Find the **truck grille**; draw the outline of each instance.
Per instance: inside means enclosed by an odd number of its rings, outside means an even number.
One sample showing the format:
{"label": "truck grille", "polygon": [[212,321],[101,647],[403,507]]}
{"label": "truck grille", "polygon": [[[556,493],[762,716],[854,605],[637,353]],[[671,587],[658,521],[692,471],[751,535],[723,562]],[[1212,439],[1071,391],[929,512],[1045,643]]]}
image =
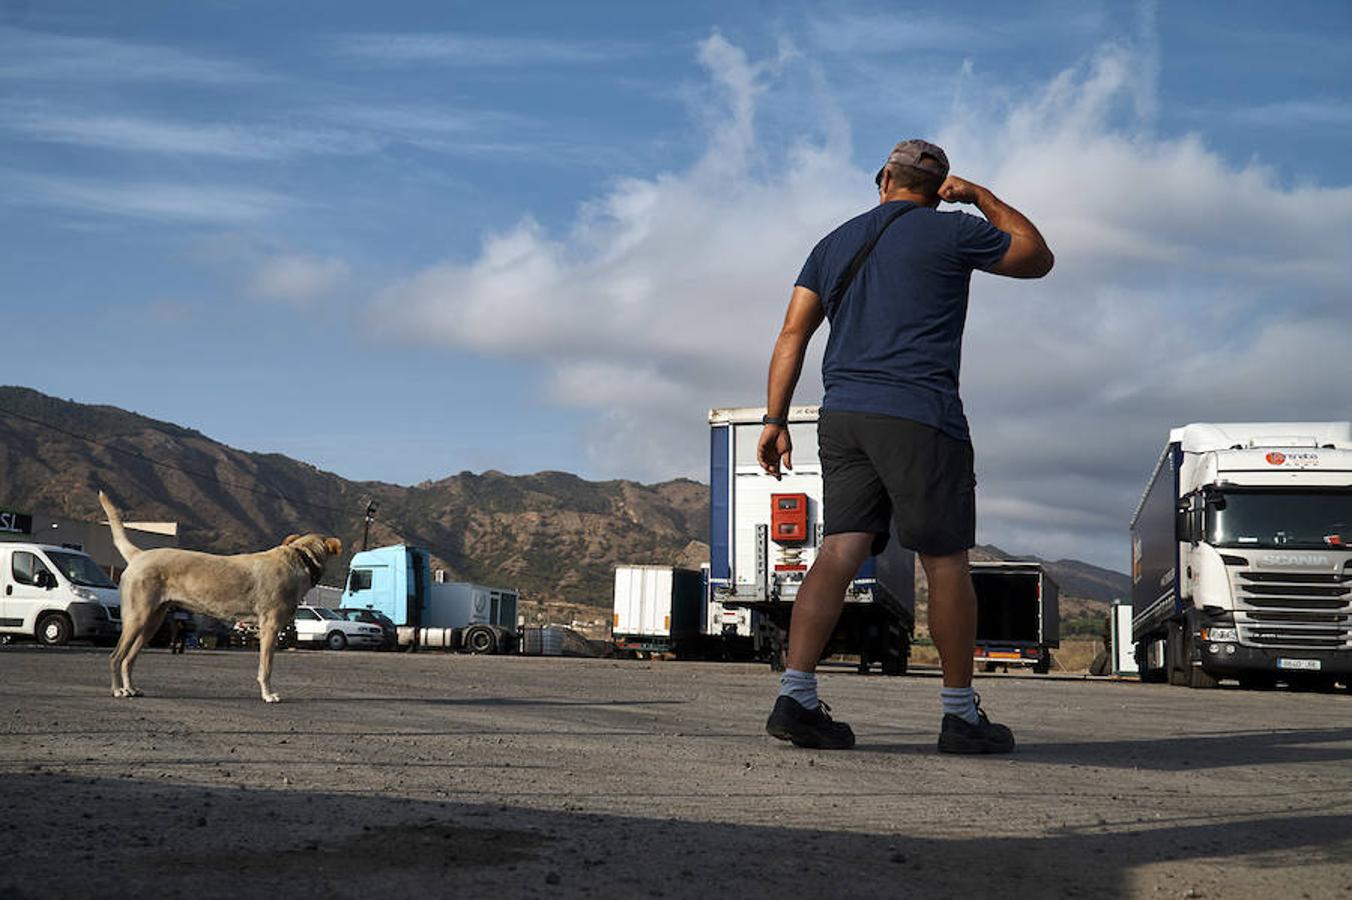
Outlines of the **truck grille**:
{"label": "truck grille", "polygon": [[1339,573],[1298,573],[1239,571],[1234,574],[1235,595],[1237,602],[1236,624],[1243,642],[1252,645],[1279,648],[1334,650],[1352,646],[1352,569]]}

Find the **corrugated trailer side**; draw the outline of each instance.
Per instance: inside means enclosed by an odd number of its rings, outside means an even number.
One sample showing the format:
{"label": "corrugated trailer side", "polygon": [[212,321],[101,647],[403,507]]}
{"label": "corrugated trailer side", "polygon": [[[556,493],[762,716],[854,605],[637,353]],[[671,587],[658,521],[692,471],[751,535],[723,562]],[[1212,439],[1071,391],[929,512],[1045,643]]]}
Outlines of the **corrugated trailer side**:
{"label": "corrugated trailer side", "polygon": [[[1154,637],[1179,610],[1178,571],[1179,547],[1176,534],[1176,512],[1182,451],[1181,444],[1169,443],[1164,449],[1131,522],[1132,584],[1131,597],[1133,614],[1132,639],[1138,643],[1138,653],[1153,653]],[[1141,666],[1143,678],[1154,678],[1153,671],[1163,671],[1163,660],[1156,660],[1154,665]]]}

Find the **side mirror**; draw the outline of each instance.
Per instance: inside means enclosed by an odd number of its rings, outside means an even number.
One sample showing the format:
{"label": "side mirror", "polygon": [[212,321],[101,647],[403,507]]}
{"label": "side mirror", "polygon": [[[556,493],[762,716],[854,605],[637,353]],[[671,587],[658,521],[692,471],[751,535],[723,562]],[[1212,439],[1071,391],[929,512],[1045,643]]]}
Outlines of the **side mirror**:
{"label": "side mirror", "polygon": [[40,588],[47,590],[53,590],[57,585],[55,577],[50,571],[44,570],[35,574],[35,585]]}

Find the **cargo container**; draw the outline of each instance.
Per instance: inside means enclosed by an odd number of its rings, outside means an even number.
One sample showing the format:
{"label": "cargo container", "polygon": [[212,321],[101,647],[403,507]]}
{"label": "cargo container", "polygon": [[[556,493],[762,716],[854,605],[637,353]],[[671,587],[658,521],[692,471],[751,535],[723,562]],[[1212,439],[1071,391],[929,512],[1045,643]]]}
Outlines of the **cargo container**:
{"label": "cargo container", "polygon": [[1279,423],[1192,424],[1172,429],[1131,522],[1133,638],[1141,679],[1207,689],[1223,677],[1261,688],[1280,681],[1312,687],[1352,681],[1352,425],[1347,422]]}
{"label": "cargo container", "polygon": [[[789,431],[793,441],[793,467],[780,481],[762,471],[755,454],[765,408],[719,408],[710,411],[710,597],[727,609],[744,609],[756,614],[749,623],[756,656],[780,670],[784,665],[790,616],[797,591],[823,540],[822,475],[817,449],[816,426],[819,406],[794,406],[789,412]],[[847,590],[843,612],[826,652],[857,656],[862,671],[877,663],[887,675],[905,673],[914,623],[914,555],[892,539],[884,553],[867,560]]]}
{"label": "cargo container", "polygon": [[665,566],[637,565],[616,567],[613,609],[612,639],[618,649],[644,654],[672,652],[682,656],[698,656],[704,647],[705,602],[704,579],[700,571]]}
{"label": "cargo container", "polygon": [[986,671],[994,671],[997,666],[1031,667],[1035,673],[1044,674],[1050,670],[1052,649],[1059,647],[1059,588],[1040,562],[1022,561],[984,561],[971,563],[972,580],[977,599],[977,630],[974,661],[984,664]]}

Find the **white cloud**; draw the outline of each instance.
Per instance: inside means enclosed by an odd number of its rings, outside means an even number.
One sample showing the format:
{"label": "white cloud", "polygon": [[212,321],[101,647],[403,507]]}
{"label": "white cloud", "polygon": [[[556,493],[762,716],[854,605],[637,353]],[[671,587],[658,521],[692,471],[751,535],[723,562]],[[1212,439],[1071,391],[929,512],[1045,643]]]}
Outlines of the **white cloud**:
{"label": "white cloud", "polygon": [[173,82],[228,86],[268,80],[265,73],[245,63],[163,46],[104,38],[68,36],[0,26],[0,77],[21,81],[63,81],[99,84],[130,82]]}
{"label": "white cloud", "polygon": [[[965,75],[961,100],[935,129],[959,173],[984,181],[1040,225],[1059,258],[1051,278],[1034,283],[975,276],[964,361],[964,391],[977,444],[982,538],[1021,552],[1080,557],[1125,568],[1125,525],[1170,426],[1193,420],[1345,418],[1352,359],[1347,352],[1346,291],[1352,272],[1344,236],[1352,232],[1352,187],[1288,187],[1267,167],[1229,165],[1197,135],[1160,137],[1153,132],[1155,50],[1146,40],[1131,49],[1111,45],[1013,103],[1005,87]],[[702,44],[699,56],[722,100],[702,157],[686,170],[621,181],[582,208],[567,232],[553,235],[527,217],[506,232],[487,236],[475,259],[442,262],[387,288],[377,306],[400,311],[394,336],[545,362],[556,402],[596,410],[593,463],[607,473],[654,478],[686,473],[706,478],[704,412],[711,406],[760,402],[769,351],[794,277],[809,248],[834,225],[872,204],[871,166],[855,166],[839,111],[790,88],[776,63],[755,63],[717,34]],[[827,132],[757,133],[760,107],[794,105],[802,122],[832,122]],[[819,397],[818,338],[796,397],[804,402]]]}
{"label": "white cloud", "polygon": [[353,59],[390,64],[434,63],[444,65],[472,67],[505,67],[522,65],[603,63],[634,55],[636,49],[630,45],[604,44],[525,36],[506,37],[445,32],[441,33],[379,33],[339,35],[332,41],[339,54]]}
{"label": "white cloud", "polygon": [[143,181],[98,181],[90,179],[70,179],[42,176],[7,175],[2,182],[7,189],[6,202],[17,205],[51,206],[89,215],[132,217],[172,222],[220,224],[235,224],[265,219],[292,204],[287,198],[272,192],[235,186]]}
{"label": "white cloud", "polygon": [[294,305],[303,306],[334,292],[346,282],[350,274],[350,267],[343,260],[332,257],[316,257],[292,254],[273,257],[262,262],[249,279],[248,291],[256,297],[285,301]]}
{"label": "white cloud", "polygon": [[31,106],[24,108],[9,104],[5,110],[7,123],[12,132],[34,140],[127,151],[249,159],[277,159],[307,154],[368,153],[379,149],[383,143],[368,135],[334,129],[320,129],[178,121],[135,115],[107,115],[82,111],[45,109]]}

